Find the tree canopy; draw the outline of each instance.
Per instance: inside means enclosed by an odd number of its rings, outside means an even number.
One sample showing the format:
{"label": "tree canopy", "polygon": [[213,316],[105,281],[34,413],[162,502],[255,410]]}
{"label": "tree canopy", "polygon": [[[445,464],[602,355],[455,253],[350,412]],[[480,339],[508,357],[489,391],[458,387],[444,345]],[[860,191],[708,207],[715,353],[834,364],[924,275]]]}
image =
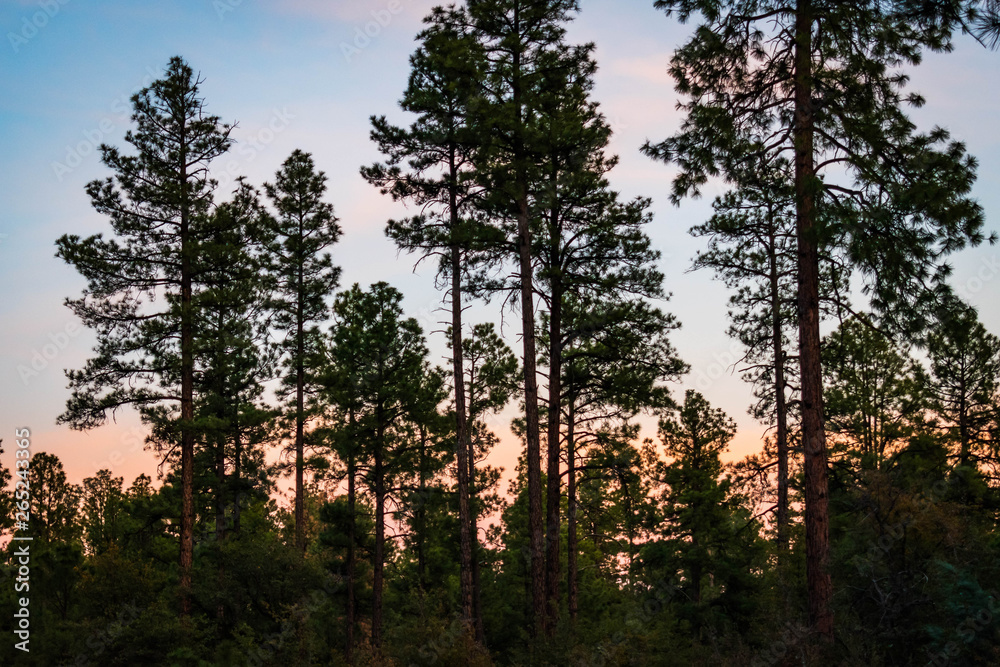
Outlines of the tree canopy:
{"label": "tree canopy", "polygon": [[[728,330],[762,439],[740,431],[715,386],[692,388],[664,271],[670,257],[652,238],[673,221],[653,216],[652,198],[625,192],[599,96],[597,44],[572,42],[575,0],[471,0],[431,10],[417,36],[398,107],[370,116],[373,154],[359,175],[395,207],[386,219],[334,202],[331,158],[296,148],[259,187],[239,176],[225,193],[213,176],[236,128],[207,113],[201,76],[179,56],[133,97],[129,148],[100,147],[105,176],[85,188],[106,229],[91,236],[63,235],[55,250],[83,278],[84,290],[65,303],[95,336],[93,355],[68,373],[69,395],[60,424],[94,430],[125,410],[137,411],[160,466],[129,481],[111,465],[73,478],[82,453],[30,450],[20,432],[0,464],[3,552],[0,610],[15,619],[30,594],[31,655],[8,643],[0,648],[2,664],[217,665],[850,665],[997,664],[1000,654],[1000,341],[987,319],[955,294],[949,261],[962,249],[994,240],[973,191],[977,162],[943,127],[921,128],[908,114],[924,100],[905,86],[926,52],[947,52],[962,31],[996,46],[996,3],[900,0],[895,2],[657,0],[649,8],[697,25],[668,63],[684,120],[673,136],[646,143],[644,154],[672,165],[672,201],[723,188],[692,235],[702,241],[689,268],[709,269],[728,291]],[[363,223],[380,228],[439,295],[416,305],[373,256],[368,287],[340,274],[338,254]],[[442,307],[439,328],[415,315]]]}

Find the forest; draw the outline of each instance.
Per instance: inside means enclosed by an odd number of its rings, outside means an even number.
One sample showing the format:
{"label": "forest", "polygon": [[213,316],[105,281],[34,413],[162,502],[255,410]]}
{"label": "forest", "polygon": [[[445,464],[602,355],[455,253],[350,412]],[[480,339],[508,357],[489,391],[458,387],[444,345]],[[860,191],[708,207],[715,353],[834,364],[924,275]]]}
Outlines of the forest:
{"label": "forest", "polygon": [[[691,264],[728,288],[728,334],[742,351],[736,370],[754,392],[749,411],[767,431],[754,454],[728,457],[737,422],[698,390],[678,388],[689,368],[671,338],[682,323],[671,312],[648,197],[626,198],[612,187],[611,125],[594,98],[595,46],[566,38],[578,0],[470,0],[436,8],[422,20],[397,108],[370,118],[370,139],[383,159],[357,166],[363,181],[393,202],[399,217],[375,221],[407,259],[431,268],[446,322],[434,332],[405,310],[399,286],[343,284],[337,257],[343,234],[326,176],[306,145],[286,156],[268,182],[219,184],[218,166],[234,148],[233,123],[210,113],[201,87],[212,74],[178,56],[131,99],[131,121],[122,146],[99,146],[104,177],[85,186],[92,207],[107,223],[104,234],[60,236],[54,252],[86,282],[64,304],[97,341],[84,366],[66,370],[69,393],[59,424],[91,432],[129,411],[139,413],[160,466],[129,481],[104,468],[73,485],[60,458],[3,434],[1,609],[15,631],[0,648],[0,663],[14,665],[997,665],[1000,658],[1000,339],[953,287],[950,255],[998,240],[972,193],[978,161],[941,126],[923,130],[908,115],[925,100],[907,87],[908,71],[964,34],[990,50],[1000,41],[1000,9],[994,1],[655,0],[656,17],[689,24],[689,37],[666,62],[684,119],[675,135],[654,137],[640,149],[659,168],[675,204],[724,183],[707,219],[689,230],[702,244]],[[504,472],[487,458],[497,446],[517,446],[518,469]],[[17,647],[17,618],[30,592],[30,651]],[[474,302],[506,315],[506,328],[467,317]],[[30,534],[30,586],[16,587],[21,564]],[[431,354],[432,336],[447,339],[447,360]],[[294,488],[292,504],[278,502],[283,483]]]}

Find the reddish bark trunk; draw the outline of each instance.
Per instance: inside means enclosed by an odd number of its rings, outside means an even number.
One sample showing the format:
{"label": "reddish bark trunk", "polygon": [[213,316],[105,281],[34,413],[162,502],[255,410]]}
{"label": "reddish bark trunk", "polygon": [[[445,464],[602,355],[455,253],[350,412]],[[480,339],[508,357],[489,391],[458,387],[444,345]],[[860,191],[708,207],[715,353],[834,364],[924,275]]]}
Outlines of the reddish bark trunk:
{"label": "reddish bark trunk", "polygon": [[[537,635],[545,618],[544,544],[543,537],[540,444],[534,308],[533,273],[528,199],[529,189],[526,167],[527,156],[523,143],[523,109],[520,74],[521,52],[515,48],[513,54],[512,101],[516,117],[515,124],[514,152],[516,205],[517,211],[517,240],[522,321],[523,367],[524,380],[526,461],[529,503],[529,564],[532,605],[533,630]],[[518,4],[514,10],[514,32],[519,35],[522,28]]]}
{"label": "reddish bark trunk", "polygon": [[802,431],[805,471],[805,513],[808,604],[810,620],[816,632],[826,640],[833,640],[833,619],[830,607],[832,584],[828,570],[829,548],[828,476],[823,415],[823,382],[820,354],[819,303],[819,277],[816,233],[814,143],[811,55],[813,19],[810,0],[798,0],[795,30],[795,112],[793,132],[795,155],[796,218],[798,242],[798,296],[801,380]]}

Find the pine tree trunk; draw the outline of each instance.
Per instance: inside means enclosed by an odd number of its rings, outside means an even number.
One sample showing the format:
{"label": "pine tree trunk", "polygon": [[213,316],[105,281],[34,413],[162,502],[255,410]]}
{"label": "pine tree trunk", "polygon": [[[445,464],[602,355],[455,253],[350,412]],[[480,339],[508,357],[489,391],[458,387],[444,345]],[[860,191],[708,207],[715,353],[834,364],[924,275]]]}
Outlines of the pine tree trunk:
{"label": "pine tree trunk", "polygon": [[241,509],[244,498],[241,481],[241,468],[242,442],[239,424],[237,423],[234,428],[234,488],[237,492],[233,508],[233,532],[238,536],[240,532],[240,523]]}
{"label": "pine tree trunk", "polygon": [[546,548],[546,632],[550,635],[555,631],[559,610],[560,560],[560,440],[562,347],[561,312],[563,287],[561,277],[558,209],[554,204],[550,217],[549,244],[550,300],[548,406],[547,449]]}
{"label": "pine tree trunk", "polygon": [[[461,251],[457,243],[452,243],[450,250],[451,269],[452,341],[452,363],[456,408],[456,450],[460,544],[460,590],[462,617],[464,623],[473,625],[472,537],[470,533],[469,454],[471,447],[467,419],[463,364],[462,333]],[[455,150],[453,146],[450,153],[450,171],[449,194],[450,219],[452,234],[456,234],[459,223],[457,196],[457,174]]]}
{"label": "pine tree trunk", "polygon": [[798,296],[801,380],[802,437],[805,465],[805,513],[808,604],[810,620],[816,632],[825,640],[833,641],[833,619],[830,607],[832,584],[828,571],[829,553],[829,528],[827,458],[823,417],[823,382],[820,354],[819,301],[819,276],[816,231],[815,192],[818,186],[814,167],[813,84],[811,66],[813,16],[810,0],[799,0],[797,4],[795,31],[795,77],[794,82],[795,112],[793,129],[795,156],[796,218],[798,244]]}
{"label": "pine tree trunk", "polygon": [[[301,260],[298,267],[298,283],[296,333],[296,359],[295,363],[296,381],[295,430],[295,538],[297,550],[304,555],[306,546],[305,533],[304,504],[304,373],[304,343],[303,284],[304,278]],[[302,237],[302,226],[300,221],[299,232]]]}
{"label": "pine tree trunk", "polygon": [[426,530],[426,504],[427,500],[426,469],[426,429],[420,424],[419,429],[420,444],[418,466],[418,493],[419,501],[416,512],[415,521],[415,526],[417,549],[417,570],[420,595],[423,596],[426,586],[426,560],[425,556]]}
{"label": "pine tree trunk", "polygon": [[536,630],[545,617],[545,588],[542,513],[538,395],[535,360],[536,356],[533,307],[532,272],[530,249],[530,233],[528,229],[527,196],[520,200],[518,221],[520,230],[519,249],[521,292],[523,354],[525,401],[526,439],[526,461],[528,476],[530,547],[530,577],[532,589],[532,608]]}
{"label": "pine tree trunk", "polygon": [[[702,599],[701,590],[703,575],[703,568],[701,560],[696,560],[692,563],[691,570],[691,577],[692,593],[691,598],[695,605],[700,604]],[[691,546],[693,550],[697,550],[700,541],[693,535],[691,541]]]}
{"label": "pine tree trunk", "polygon": [[216,479],[215,507],[216,511],[215,522],[215,536],[217,543],[221,544],[225,536],[225,506],[224,491],[223,487],[225,483],[225,457],[224,453],[225,437],[218,438],[215,464],[217,481]]}
{"label": "pine tree trunk", "polygon": [[469,471],[470,515],[470,533],[472,537],[472,587],[475,634],[477,642],[485,646],[485,634],[483,622],[479,560],[478,523],[479,510],[477,498],[475,453],[470,439],[470,444],[468,458]]}
{"label": "pine tree trunk", "polygon": [[347,575],[346,626],[346,638],[345,657],[347,662],[351,664],[354,641],[355,615],[355,554],[356,532],[356,467],[353,449],[354,427],[354,414],[352,409],[349,413],[349,420],[351,447],[347,462],[348,492],[347,502],[348,506],[348,538]]}
{"label": "pine tree trunk", "polygon": [[[531,234],[529,220],[527,158],[523,141],[524,127],[520,73],[521,52],[515,48],[513,56],[512,99],[516,116],[514,146],[515,182],[518,236],[517,240],[522,321],[523,366],[526,433],[526,464],[528,481],[529,513],[530,585],[531,589],[533,632],[538,635],[545,618],[545,590],[540,445],[534,309],[533,274],[531,251]],[[516,4],[514,14],[514,32],[519,35],[522,30],[519,11],[520,7]]]}
{"label": "pine tree trunk", "polygon": [[[384,562],[384,549],[385,531],[384,518],[385,486],[383,463],[384,434],[380,425],[375,449],[373,465],[375,505],[375,533],[373,579],[373,602],[371,635],[372,645],[376,652],[380,651],[382,639]],[[381,413],[379,419],[381,423]]]}
{"label": "pine tree trunk", "polygon": [[[216,547],[219,557],[217,580],[220,594],[224,589],[225,573],[225,567],[222,555],[222,545],[225,538],[225,500],[224,495],[225,473],[225,436],[218,437],[216,456],[216,494],[215,502],[216,506],[215,529]],[[217,619],[221,622],[224,618],[224,604],[221,598],[216,609]]]}
{"label": "pine tree trunk", "polygon": [[971,454],[968,421],[967,394],[966,370],[963,358],[960,381],[959,394],[958,417],[960,449],[960,458],[959,462],[960,466],[964,467],[968,465],[971,458]]}
{"label": "pine tree trunk", "polygon": [[785,393],[785,352],[782,339],[781,299],[777,261],[777,249],[776,226],[772,217],[769,221],[769,270],[772,317],[772,352],[774,360],[777,466],[777,511],[776,515],[777,533],[777,542],[780,552],[787,552],[789,523],[788,492],[788,454],[787,409]]}
{"label": "pine tree trunk", "polygon": [[181,147],[179,159],[181,165],[180,178],[182,193],[180,234],[181,238],[181,342],[181,478],[182,500],[180,538],[180,580],[181,614],[185,619],[190,613],[190,596],[192,583],[194,511],[193,495],[194,435],[193,430],[194,408],[194,340],[192,304],[193,294],[192,244],[190,238],[190,223],[187,198],[188,177],[186,164],[187,160],[184,131],[182,126],[180,141]]}
{"label": "pine tree trunk", "polygon": [[[217,546],[221,547],[225,534],[225,491],[226,477],[225,470],[226,452],[226,434],[223,430],[215,439],[216,443],[214,467],[216,476],[215,493],[215,537]],[[235,397],[230,398],[226,380],[220,378],[214,389],[218,396],[227,401],[227,407],[221,407],[216,414],[224,423],[229,414],[228,400],[237,401]],[[225,352],[222,332],[224,328],[225,312],[221,310],[216,312],[215,325],[219,334],[214,353],[218,359],[224,359]],[[220,585],[222,578],[222,566],[220,561]],[[219,611],[221,619],[221,605]]]}
{"label": "pine tree trunk", "polygon": [[568,609],[571,622],[576,624],[578,609],[578,557],[577,534],[577,514],[575,452],[575,418],[574,399],[571,395],[568,402],[567,431],[568,479],[567,485],[568,505],[567,564],[568,594]]}

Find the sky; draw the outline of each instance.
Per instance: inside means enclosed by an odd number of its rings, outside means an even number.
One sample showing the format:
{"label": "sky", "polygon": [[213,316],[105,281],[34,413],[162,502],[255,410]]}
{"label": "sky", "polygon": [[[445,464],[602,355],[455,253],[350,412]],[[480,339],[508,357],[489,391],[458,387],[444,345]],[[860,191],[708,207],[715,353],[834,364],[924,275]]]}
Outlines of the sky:
{"label": "sky", "polygon": [[[345,234],[332,253],[343,270],[341,287],[384,280],[403,291],[405,310],[425,328],[433,356],[444,364],[441,294],[435,290],[431,263],[414,269],[415,257],[400,255],[384,234],[385,221],[406,211],[360,178],[358,169],[381,158],[368,136],[372,114],[406,123],[396,104],[405,86],[415,34],[436,0],[281,0],[191,0],[183,3],[67,0],[0,0],[0,407],[0,437],[6,441],[3,463],[12,468],[14,429],[26,427],[32,431],[32,450],[58,454],[74,483],[106,467],[129,484],[140,472],[155,476],[158,458],[143,449],[144,430],[133,412],[124,411],[106,425],[83,434],[56,423],[69,395],[63,369],[82,367],[96,341],[63,304],[83,291],[84,280],[54,255],[57,237],[108,232],[108,223],[92,209],[84,189],[89,181],[111,176],[95,149],[101,142],[126,148],[131,95],[161,75],[170,57],[180,55],[205,79],[201,90],[211,112],[236,125],[234,150],[212,165],[225,194],[239,174],[260,187],[296,147],[310,153],[328,177],[328,201],[333,203]],[[676,389],[695,388],[737,420],[739,431],[730,452],[737,457],[759,448],[764,428],[747,414],[752,392],[731,369],[741,349],[725,335],[728,292],[706,272],[690,272],[691,259],[703,243],[686,232],[709,217],[711,199],[723,191],[721,183],[709,184],[702,198],[674,206],[668,201],[673,168],[646,158],[638,150],[645,140],[660,140],[677,131],[683,118],[666,68],[671,54],[694,29],[654,9],[651,1],[581,0],[581,11],[567,33],[571,43],[593,42],[599,67],[594,93],[614,132],[610,150],[621,158],[609,181],[624,197],[650,196],[655,216],[647,231],[661,255],[670,301],[662,305],[683,323],[672,341],[693,370]],[[911,74],[911,88],[926,96],[926,105],[910,114],[921,129],[944,126],[979,160],[979,178],[972,192],[985,209],[987,230],[1000,230],[1000,53],[988,51],[969,38],[959,38],[952,54],[931,54]],[[980,247],[951,256],[954,287],[976,307],[989,331],[1000,334],[1000,247]],[[517,351],[517,315],[500,312],[499,305],[476,303],[466,321],[503,321],[503,334]],[[504,440],[488,461],[512,471],[520,447],[507,431],[511,409],[494,424]]]}

